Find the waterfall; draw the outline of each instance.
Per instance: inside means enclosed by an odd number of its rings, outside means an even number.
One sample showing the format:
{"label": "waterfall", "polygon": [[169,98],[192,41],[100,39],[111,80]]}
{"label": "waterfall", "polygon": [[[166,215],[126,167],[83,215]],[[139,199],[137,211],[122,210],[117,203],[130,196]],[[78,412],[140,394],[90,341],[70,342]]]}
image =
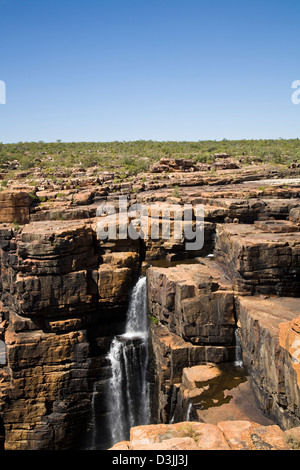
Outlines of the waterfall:
{"label": "waterfall", "polygon": [[0,365],[6,365],[6,350],[4,341],[0,340]]}
{"label": "waterfall", "polygon": [[238,328],[236,328],[235,331],[235,356],[234,365],[240,367],[242,367],[243,366],[242,351],[240,337],[238,332]]}
{"label": "waterfall", "polygon": [[190,421],[190,419],[193,403],[191,402],[190,401],[187,409],[186,416],[185,422],[186,421]]}
{"label": "waterfall", "polygon": [[177,400],[177,392],[175,387],[173,386],[171,397],[170,408],[170,414],[171,418],[170,419],[169,424],[173,424],[175,421],[175,416]]}
{"label": "waterfall", "polygon": [[129,438],[129,431],[131,427],[149,423],[150,410],[149,399],[149,390],[146,378],[146,369],[148,361],[148,331],[146,295],[146,277],[141,277],[134,287],[131,296],[127,313],[127,318],[125,332],[123,335],[115,337],[112,342],[108,357],[111,364],[112,375],[109,381],[109,392],[108,396],[110,416],[109,417],[109,426],[111,434],[112,444]]}
{"label": "waterfall", "polygon": [[91,405],[91,420],[92,438],[91,447],[94,448],[96,444],[96,417],[95,402],[97,390],[97,388],[96,381],[93,386],[92,400]]}

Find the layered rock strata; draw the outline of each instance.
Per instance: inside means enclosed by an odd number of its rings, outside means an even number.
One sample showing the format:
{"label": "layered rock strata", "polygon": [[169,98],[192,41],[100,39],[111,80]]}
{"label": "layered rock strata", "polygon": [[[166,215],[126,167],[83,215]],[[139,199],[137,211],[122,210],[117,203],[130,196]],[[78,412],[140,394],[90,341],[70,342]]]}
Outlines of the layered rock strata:
{"label": "layered rock strata", "polygon": [[[194,367],[218,367],[235,359],[235,327],[239,326],[244,359],[252,379],[253,388],[262,409],[283,428],[297,425],[299,418],[299,371],[298,362],[299,311],[293,306],[299,296],[299,183],[269,178],[296,175],[299,170],[253,167],[220,171],[215,175],[202,171],[177,171],[168,175],[146,175],[146,181],[114,182],[114,173],[91,177],[78,169],[71,177],[56,183],[42,180],[36,187],[16,180],[8,191],[1,191],[0,211],[1,287],[0,340],[6,343],[0,366],[0,444],[7,449],[68,449],[90,445],[105,429],[107,418],[106,387],[111,371],[106,357],[113,337],[123,332],[128,296],[143,261],[148,277],[149,307],[151,322],[153,422],[170,422],[177,405],[176,420],[182,420],[187,411],[192,392],[202,404],[205,397],[196,390],[191,375]],[[205,244],[201,252],[191,253],[186,250],[184,238],[163,240],[161,234],[154,240],[98,240],[97,235],[97,207],[103,203],[117,205],[118,195],[127,195],[128,205],[132,203],[204,204],[205,222]],[[164,269],[155,266],[155,262],[171,264],[212,253],[216,237],[215,261],[202,259],[190,264]],[[243,423],[231,424],[232,439],[243,431]],[[254,431],[247,442],[251,448],[261,441]],[[195,419],[206,419],[196,406]],[[293,440],[298,432],[293,431]]]}
{"label": "layered rock strata", "polygon": [[114,246],[106,246],[97,240],[93,227],[80,222],[58,222],[43,222],[27,224],[21,232],[16,232],[6,227],[1,228],[1,302],[2,334],[6,348],[6,364],[1,370],[1,413],[5,437],[5,449],[66,449],[89,445],[88,429],[93,425],[94,414],[101,425],[104,440],[107,420],[107,381],[110,375],[110,371],[106,356],[113,336],[122,332],[129,293],[137,274],[139,263],[139,251],[134,251],[136,244],[118,246],[118,251],[114,251]]}
{"label": "layered rock strata", "polygon": [[[159,398],[157,403],[159,420],[165,422],[175,419],[182,420],[186,414],[189,402],[189,392],[184,384],[185,368],[193,368],[196,364],[183,360],[176,363],[176,374],[168,374],[174,367],[174,360],[166,347],[165,338],[174,343],[174,338],[180,338],[179,343],[205,345],[212,348],[219,344],[229,352],[236,342],[233,336],[238,327],[242,340],[241,345],[244,363],[247,369],[258,405],[268,417],[285,429],[299,425],[299,396],[298,339],[299,295],[299,226],[292,220],[258,221],[251,225],[229,224],[218,224],[214,261],[199,259],[200,264],[184,265],[166,269],[152,267],[148,271],[148,293],[150,314],[158,324],[154,329],[153,338],[157,377],[164,376],[162,381],[157,380]],[[218,363],[220,357],[211,355],[210,359],[202,357],[198,364]],[[231,354],[224,354],[220,362],[233,360]],[[204,414],[198,413],[196,419],[204,419]],[[165,334],[160,333],[164,328]]]}
{"label": "layered rock strata", "polygon": [[300,382],[299,378],[300,340],[299,318],[300,312],[300,303],[298,298],[261,298],[260,296],[244,297],[238,296],[236,300],[237,312],[240,324],[240,331],[244,362],[251,376],[251,383],[261,407],[267,415],[280,424],[282,428],[286,429],[300,425]]}
{"label": "layered rock strata", "polygon": [[176,384],[181,382],[183,369],[208,362],[221,363],[234,360],[235,330],[234,301],[232,287],[221,268],[213,261],[207,260],[200,263],[188,265],[181,265],[171,268],[149,268],[147,272],[148,290],[149,314],[154,324],[152,328],[152,345],[155,376],[155,391],[154,396],[158,397],[153,404],[153,409],[157,410],[156,420],[160,422],[168,422],[172,417],[176,392]]}
{"label": "layered rock strata", "polygon": [[247,294],[271,294],[283,296],[298,296],[300,291],[300,266],[299,262],[300,238],[299,227],[291,222],[286,221],[276,222],[271,221],[260,224],[251,225],[235,224],[218,225],[216,240],[216,257],[224,266],[231,275],[235,292]]}
{"label": "layered rock strata", "polygon": [[149,268],[147,272],[149,313],[167,327],[169,331],[194,344],[227,345],[232,345],[234,338],[234,328],[235,324],[233,295],[232,286],[223,270],[213,261],[208,260],[188,265],[179,265],[173,268]]}
{"label": "layered rock strata", "polygon": [[30,219],[30,209],[32,201],[28,193],[24,192],[16,191],[4,191],[0,193],[0,219],[1,223],[13,223],[22,225],[28,223]]}

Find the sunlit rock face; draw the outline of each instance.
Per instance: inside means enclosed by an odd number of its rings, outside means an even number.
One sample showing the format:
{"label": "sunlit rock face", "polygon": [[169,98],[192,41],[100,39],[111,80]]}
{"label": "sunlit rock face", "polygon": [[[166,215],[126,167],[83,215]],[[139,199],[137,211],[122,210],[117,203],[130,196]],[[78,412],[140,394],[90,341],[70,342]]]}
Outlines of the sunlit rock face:
{"label": "sunlit rock face", "polygon": [[134,250],[134,243],[129,247],[118,247],[119,251],[114,254],[111,246],[109,252],[99,245],[95,232],[91,226],[80,221],[57,221],[53,222],[36,222],[25,226],[20,234],[4,227],[1,231],[1,302],[2,331],[1,337],[5,342],[5,364],[2,370],[1,395],[1,411],[5,435],[5,449],[66,449],[88,445],[92,413],[91,406],[94,387],[97,383],[96,406],[97,420],[102,423],[103,435],[100,440],[104,441],[108,419],[106,398],[107,382],[111,373],[107,357],[113,335],[122,332],[130,291],[136,277],[139,263],[139,252]]}
{"label": "sunlit rock face", "polygon": [[298,298],[276,297],[264,299],[259,296],[245,297],[238,296],[236,302],[237,310],[241,326],[241,339],[243,354],[243,360],[251,375],[252,385],[261,407],[269,417],[273,418],[277,422],[285,429],[300,425],[299,362],[300,340],[298,322],[300,310],[300,303]]}
{"label": "sunlit rock face", "polygon": [[221,421],[216,425],[193,422],[182,422],[170,425],[162,424],[136,427],[131,430],[130,440],[118,443],[109,450],[112,450],[177,450],[268,450],[289,450],[292,448],[287,444],[285,433],[277,426],[264,426],[248,421]]}
{"label": "sunlit rock face", "polygon": [[224,345],[230,346],[233,342],[235,322],[233,292],[231,284],[224,272],[215,262],[207,259],[200,263],[188,265],[182,265],[172,268],[148,268],[148,290],[149,312],[172,332],[193,344]]}
{"label": "sunlit rock face", "polygon": [[30,208],[32,201],[28,193],[24,192],[16,191],[4,191],[0,193],[0,219],[1,223],[13,223],[22,225],[28,223],[30,219]]}
{"label": "sunlit rock face", "polygon": [[[75,168],[71,179],[50,184],[43,180],[38,189],[22,189],[19,181],[13,183],[14,191],[2,191],[0,199],[0,446],[9,449],[49,449],[106,448],[110,446],[111,407],[109,392],[113,372],[109,354],[116,337],[122,337],[126,330],[126,314],[132,289],[139,277],[141,264],[147,277],[149,328],[148,345],[149,365],[147,370],[150,394],[150,422],[168,425],[173,420],[175,428],[164,428],[166,438],[159,442],[146,432],[145,441],[140,442],[142,428],[119,448],[216,448],[234,448],[234,440],[248,448],[283,448],[281,432],[276,428],[256,423],[243,411],[243,425],[236,404],[240,398],[231,387],[233,399],[224,398],[224,406],[205,407],[207,403],[220,404],[221,400],[213,394],[208,396],[203,388],[217,391],[226,365],[233,365],[236,359],[236,333],[241,339],[242,361],[247,370],[247,380],[238,375],[240,390],[250,383],[262,412],[285,429],[299,424],[299,369],[298,365],[299,308],[296,304],[299,297],[299,184],[259,183],[261,179],[285,175],[277,169],[259,167],[222,170],[216,166],[216,175],[210,174],[207,169],[186,160],[182,162],[167,162],[170,173],[138,175],[133,181],[114,182],[115,174],[102,174],[95,178]],[[128,203],[203,204],[205,217],[205,241],[203,249],[196,253],[187,252],[184,239],[157,240],[99,240],[97,236],[97,206],[104,201],[117,205],[117,197],[127,194]],[[130,350],[140,363],[147,348],[142,340],[130,338]],[[177,422],[198,420],[193,426],[177,429]],[[198,431],[204,425],[205,435],[212,437],[205,443]],[[228,413],[228,405],[236,422],[226,424]],[[214,378],[204,374],[206,366],[215,372]],[[128,357],[121,347],[123,368]]]}
{"label": "sunlit rock face", "polygon": [[300,288],[300,273],[299,260],[300,238],[299,226],[288,221],[277,222],[270,221],[253,225],[232,224],[219,225],[217,229],[216,256],[231,275],[234,288],[237,292],[244,294],[270,294],[282,296],[299,296]]}

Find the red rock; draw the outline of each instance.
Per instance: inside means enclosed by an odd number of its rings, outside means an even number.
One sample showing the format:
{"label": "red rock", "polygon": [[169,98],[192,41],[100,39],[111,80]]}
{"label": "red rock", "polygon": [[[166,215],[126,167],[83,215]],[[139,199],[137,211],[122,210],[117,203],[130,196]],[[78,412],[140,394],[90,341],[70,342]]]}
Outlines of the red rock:
{"label": "red rock", "polygon": [[289,450],[290,448],[286,441],[285,433],[277,426],[262,426],[256,423],[248,421],[228,421],[226,422],[221,422],[216,425],[193,422],[183,422],[171,425],[164,425],[160,424],[156,425],[140,426],[132,428],[130,434],[130,441],[116,444],[111,450],[123,450],[128,448],[133,451],[140,450]]}
{"label": "red rock", "polygon": [[263,426],[247,421],[228,421],[218,423],[218,427],[222,430],[226,439],[232,450],[288,450],[289,448],[287,444],[286,444],[284,432],[277,426]]}
{"label": "red rock", "polygon": [[32,201],[28,193],[16,191],[2,191],[0,194],[0,222],[14,223],[18,224],[23,225],[28,223],[30,218],[30,207]]}

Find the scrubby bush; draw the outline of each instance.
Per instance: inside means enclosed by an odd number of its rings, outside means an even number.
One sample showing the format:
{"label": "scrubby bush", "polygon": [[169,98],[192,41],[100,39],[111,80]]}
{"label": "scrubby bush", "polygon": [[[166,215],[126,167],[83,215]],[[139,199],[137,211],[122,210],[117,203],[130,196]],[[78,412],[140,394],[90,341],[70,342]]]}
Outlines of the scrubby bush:
{"label": "scrubby bush", "polygon": [[149,166],[164,157],[190,159],[200,163],[211,163],[214,159],[214,154],[225,153],[235,157],[243,157],[247,164],[247,157],[251,157],[249,161],[274,163],[287,165],[292,161],[300,161],[300,139],[254,140],[243,140],[233,141],[225,140],[219,141],[198,141],[194,142],[182,141],[171,141],[167,142],[147,141],[142,140],[126,142],[72,142],[66,143],[59,141],[50,143],[42,142],[21,142],[14,144],[6,144],[0,143],[0,167],[4,168],[10,161],[18,160],[21,170],[28,170],[34,167],[41,168],[51,174],[56,170],[71,168],[79,164],[83,169],[95,166],[101,171],[122,171],[132,175],[148,170]]}

